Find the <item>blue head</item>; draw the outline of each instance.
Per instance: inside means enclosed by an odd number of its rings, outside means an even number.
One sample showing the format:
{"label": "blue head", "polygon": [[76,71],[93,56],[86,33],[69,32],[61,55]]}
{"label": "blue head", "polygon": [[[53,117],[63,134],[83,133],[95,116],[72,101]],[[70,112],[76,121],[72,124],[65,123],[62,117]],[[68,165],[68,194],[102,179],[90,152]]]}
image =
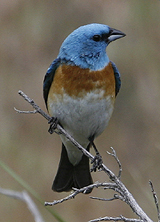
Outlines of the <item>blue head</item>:
{"label": "blue head", "polygon": [[80,27],[74,31],[66,38],[62,44],[58,57],[64,62],[68,64],[73,65],[79,66],[82,68],[88,68],[92,70],[98,70],[103,68],[108,64],[109,60],[109,59],[106,53],[106,48],[110,42],[125,36],[125,34],[120,31],[113,29],[106,25],[93,23],[95,24],[93,24],[85,25]]}

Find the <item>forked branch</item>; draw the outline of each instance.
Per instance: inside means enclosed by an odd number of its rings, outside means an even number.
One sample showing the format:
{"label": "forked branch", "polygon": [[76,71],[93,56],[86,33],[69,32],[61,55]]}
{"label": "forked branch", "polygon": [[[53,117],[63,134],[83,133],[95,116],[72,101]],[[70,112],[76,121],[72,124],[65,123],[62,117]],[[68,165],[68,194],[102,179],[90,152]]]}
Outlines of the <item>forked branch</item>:
{"label": "forked branch", "polygon": [[[119,175],[117,176],[107,167],[103,164],[102,164],[100,169],[106,173],[109,177],[112,182],[113,183],[101,183],[101,187],[102,186],[103,186],[107,189],[112,189],[120,194],[116,196],[115,195],[113,199],[119,199],[125,202],[130,206],[133,211],[139,218],[140,219],[129,219],[122,216],[115,218],[108,217],[99,219],[92,220],[92,222],[95,221],[106,221],[110,220],[117,221],[123,221],[138,222],[142,221],[153,222],[141,208],[136,201],[132,195],[125,186],[120,180],[121,172],[122,170],[120,162],[117,157],[115,152],[113,148],[112,150],[112,154],[111,154],[116,160],[119,165]],[[62,134],[68,139],[85,155],[93,162],[94,156],[90,153],[84,148],[76,141],[58,124],[57,123],[56,133],[58,133]],[[35,110],[33,111],[20,111],[16,109],[15,110],[19,113],[38,113],[40,114],[49,121],[51,121],[51,117],[48,115],[42,110],[40,108],[36,103],[25,94],[21,91],[17,92],[29,103],[30,103]],[[76,189],[74,188],[72,193],[68,196],[67,197],[57,201],[49,202],[45,202],[45,205],[49,205],[51,206],[73,198],[74,197],[78,194],[80,193],[84,193],[87,188],[92,187],[99,187],[100,185],[98,184],[93,184],[86,187],[80,189]]]}
{"label": "forked branch", "polygon": [[35,222],[44,222],[44,221],[37,207],[31,198],[26,191],[19,192],[11,190],[5,189],[4,189],[0,187],[0,194],[2,194],[10,197],[16,199],[20,200],[26,203],[27,206],[29,210],[32,214],[34,217]]}

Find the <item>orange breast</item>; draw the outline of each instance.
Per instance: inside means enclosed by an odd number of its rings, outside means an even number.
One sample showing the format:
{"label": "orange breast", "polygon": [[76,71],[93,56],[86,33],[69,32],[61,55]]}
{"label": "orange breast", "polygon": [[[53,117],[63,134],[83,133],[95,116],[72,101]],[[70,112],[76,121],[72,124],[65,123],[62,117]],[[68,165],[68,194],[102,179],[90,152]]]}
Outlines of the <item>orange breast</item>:
{"label": "orange breast", "polygon": [[54,100],[55,99],[54,95],[58,95],[58,94],[63,96],[63,93],[65,93],[72,97],[83,97],[84,93],[86,94],[87,93],[96,90],[97,92],[103,90],[104,92],[103,98],[104,97],[110,95],[115,98],[115,81],[114,72],[111,63],[109,63],[103,70],[95,71],[91,71],[88,69],[82,69],[76,66],[60,65],[56,71],[53,82],[50,88],[49,94],[49,98]]}

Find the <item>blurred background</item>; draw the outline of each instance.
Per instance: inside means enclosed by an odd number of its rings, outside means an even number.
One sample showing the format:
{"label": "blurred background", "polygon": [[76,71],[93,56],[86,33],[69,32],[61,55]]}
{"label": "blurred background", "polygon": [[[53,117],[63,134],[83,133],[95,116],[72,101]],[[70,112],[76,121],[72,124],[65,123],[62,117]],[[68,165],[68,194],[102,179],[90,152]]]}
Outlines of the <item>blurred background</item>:
{"label": "blurred background", "polygon": [[[115,109],[108,127],[102,135],[96,140],[96,144],[102,155],[104,163],[114,172],[118,174],[118,168],[114,159],[106,153],[113,146],[123,166],[122,181],[133,195],[142,208],[153,220],[157,220],[155,207],[148,181],[151,179],[160,199],[160,1],[140,0],[142,1],[127,0],[63,0],[59,1],[45,0],[17,0],[13,1],[7,0],[0,0],[0,105],[0,158],[34,189],[46,201],[50,201],[64,197],[69,193],[56,193],[51,190],[52,182],[57,170],[61,149],[60,139],[57,134],[49,135],[47,121],[39,115],[32,115],[18,114],[14,111],[14,107],[23,110],[32,110],[31,106],[18,95],[18,90],[22,90],[38,104],[46,112],[42,94],[42,85],[44,76],[49,65],[56,57],[62,42],[73,30],[82,25],[95,22],[109,25],[126,33],[126,37],[110,44],[107,50],[110,59],[115,62],[121,74],[122,87],[116,101]],[[79,195],[74,199],[52,208],[62,216],[66,222],[80,222],[104,216],[117,216],[121,214],[127,217],[135,217],[129,207],[120,201],[102,202],[90,199],[88,195]],[[34,221],[25,204],[19,201],[0,195],[0,222],[23,221]],[[25,189],[0,167],[0,187],[20,191]],[[56,220],[51,214],[32,197],[40,210],[46,222]],[[112,197],[113,193],[99,189],[92,191],[92,196],[108,198]],[[102,172],[92,173],[94,181],[108,181],[108,177]]]}

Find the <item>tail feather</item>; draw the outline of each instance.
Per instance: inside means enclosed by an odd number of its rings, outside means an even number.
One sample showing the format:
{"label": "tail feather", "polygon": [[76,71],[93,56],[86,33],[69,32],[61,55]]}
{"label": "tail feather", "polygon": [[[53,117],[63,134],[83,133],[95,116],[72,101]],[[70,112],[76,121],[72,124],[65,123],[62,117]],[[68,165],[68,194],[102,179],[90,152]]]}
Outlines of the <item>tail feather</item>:
{"label": "tail feather", "polygon": [[[52,189],[57,192],[68,191],[69,191],[73,188],[72,187],[78,188],[78,189],[89,185],[93,183],[92,178],[90,172],[89,163],[89,159],[84,154],[82,157],[81,161],[75,166],[73,166],[70,162],[68,158],[67,152],[65,147],[62,143],[62,148],[61,157],[58,170],[55,178],[53,182]],[[89,189],[85,192],[89,194],[92,190],[93,189]]]}

